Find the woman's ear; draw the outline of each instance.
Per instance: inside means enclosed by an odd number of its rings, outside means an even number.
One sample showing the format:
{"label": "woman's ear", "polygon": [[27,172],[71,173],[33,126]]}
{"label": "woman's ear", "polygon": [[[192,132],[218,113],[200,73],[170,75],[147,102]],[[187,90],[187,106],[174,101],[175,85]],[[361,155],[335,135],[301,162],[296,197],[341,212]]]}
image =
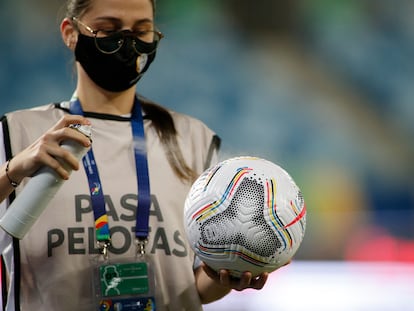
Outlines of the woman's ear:
{"label": "woman's ear", "polygon": [[64,43],[69,49],[74,50],[75,47],[77,42],[77,31],[74,26],[72,20],[68,18],[66,18],[62,20],[60,27],[62,39]]}

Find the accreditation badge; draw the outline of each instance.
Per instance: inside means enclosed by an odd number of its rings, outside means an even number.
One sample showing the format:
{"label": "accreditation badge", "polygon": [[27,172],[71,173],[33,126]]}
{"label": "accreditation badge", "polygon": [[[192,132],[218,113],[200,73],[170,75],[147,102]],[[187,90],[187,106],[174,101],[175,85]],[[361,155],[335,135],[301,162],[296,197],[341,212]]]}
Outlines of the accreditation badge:
{"label": "accreditation badge", "polygon": [[94,284],[96,299],[99,311],[156,311],[155,300],[155,277],[151,265],[144,258],[135,258],[129,261],[115,262],[111,262],[108,260],[103,263],[96,265],[94,270]]}

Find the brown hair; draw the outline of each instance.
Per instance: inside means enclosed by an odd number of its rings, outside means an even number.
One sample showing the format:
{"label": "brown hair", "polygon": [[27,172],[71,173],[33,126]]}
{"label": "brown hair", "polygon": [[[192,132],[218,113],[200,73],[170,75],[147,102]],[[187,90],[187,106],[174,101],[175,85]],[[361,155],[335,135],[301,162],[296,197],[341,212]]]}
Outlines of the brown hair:
{"label": "brown hair", "polygon": [[[71,18],[76,17],[80,17],[87,12],[87,10],[91,7],[92,3],[93,0],[68,0],[67,3],[66,8],[66,12],[65,17]],[[155,16],[156,1],[157,0],[148,0],[152,3],[153,10]]]}
{"label": "brown hair", "polygon": [[[174,172],[182,181],[193,182],[197,176],[196,172],[188,166],[178,145],[177,134],[173,119],[169,112],[164,108],[144,98],[140,98],[142,106],[147,118],[152,121],[152,125],[155,129],[160,139],[167,158]],[[66,10],[65,16],[70,18],[83,16],[91,6],[93,0],[68,0]],[[155,13],[155,0],[150,0],[153,7],[154,15]]]}

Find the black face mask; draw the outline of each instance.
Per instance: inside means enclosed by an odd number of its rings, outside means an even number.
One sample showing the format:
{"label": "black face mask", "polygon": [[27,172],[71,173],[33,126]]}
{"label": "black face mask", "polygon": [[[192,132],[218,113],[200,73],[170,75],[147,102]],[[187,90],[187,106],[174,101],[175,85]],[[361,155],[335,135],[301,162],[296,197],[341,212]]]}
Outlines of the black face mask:
{"label": "black face mask", "polygon": [[[119,41],[119,37],[96,38],[79,34],[75,52],[76,59],[81,65],[90,78],[99,86],[107,91],[116,92],[120,92],[128,89],[137,83],[138,81],[147,70],[155,57],[158,42],[147,43],[127,35],[124,36],[124,41],[121,47],[115,53],[109,54],[104,53],[97,48],[96,43],[101,47],[112,46],[116,46]],[[131,32],[127,31],[123,31],[126,35]],[[136,53],[137,49],[141,54]]]}

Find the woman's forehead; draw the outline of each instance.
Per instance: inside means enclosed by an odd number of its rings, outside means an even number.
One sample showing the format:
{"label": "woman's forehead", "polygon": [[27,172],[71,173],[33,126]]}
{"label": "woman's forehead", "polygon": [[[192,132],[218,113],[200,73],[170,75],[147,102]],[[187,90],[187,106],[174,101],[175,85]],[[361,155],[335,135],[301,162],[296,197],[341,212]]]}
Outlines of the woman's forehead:
{"label": "woman's forehead", "polygon": [[117,0],[93,0],[89,9],[85,14],[84,17],[90,19],[91,21],[104,17],[108,17],[115,18],[125,23],[134,23],[138,20],[145,19],[153,20],[153,6],[151,0],[125,0],[121,1]]}

